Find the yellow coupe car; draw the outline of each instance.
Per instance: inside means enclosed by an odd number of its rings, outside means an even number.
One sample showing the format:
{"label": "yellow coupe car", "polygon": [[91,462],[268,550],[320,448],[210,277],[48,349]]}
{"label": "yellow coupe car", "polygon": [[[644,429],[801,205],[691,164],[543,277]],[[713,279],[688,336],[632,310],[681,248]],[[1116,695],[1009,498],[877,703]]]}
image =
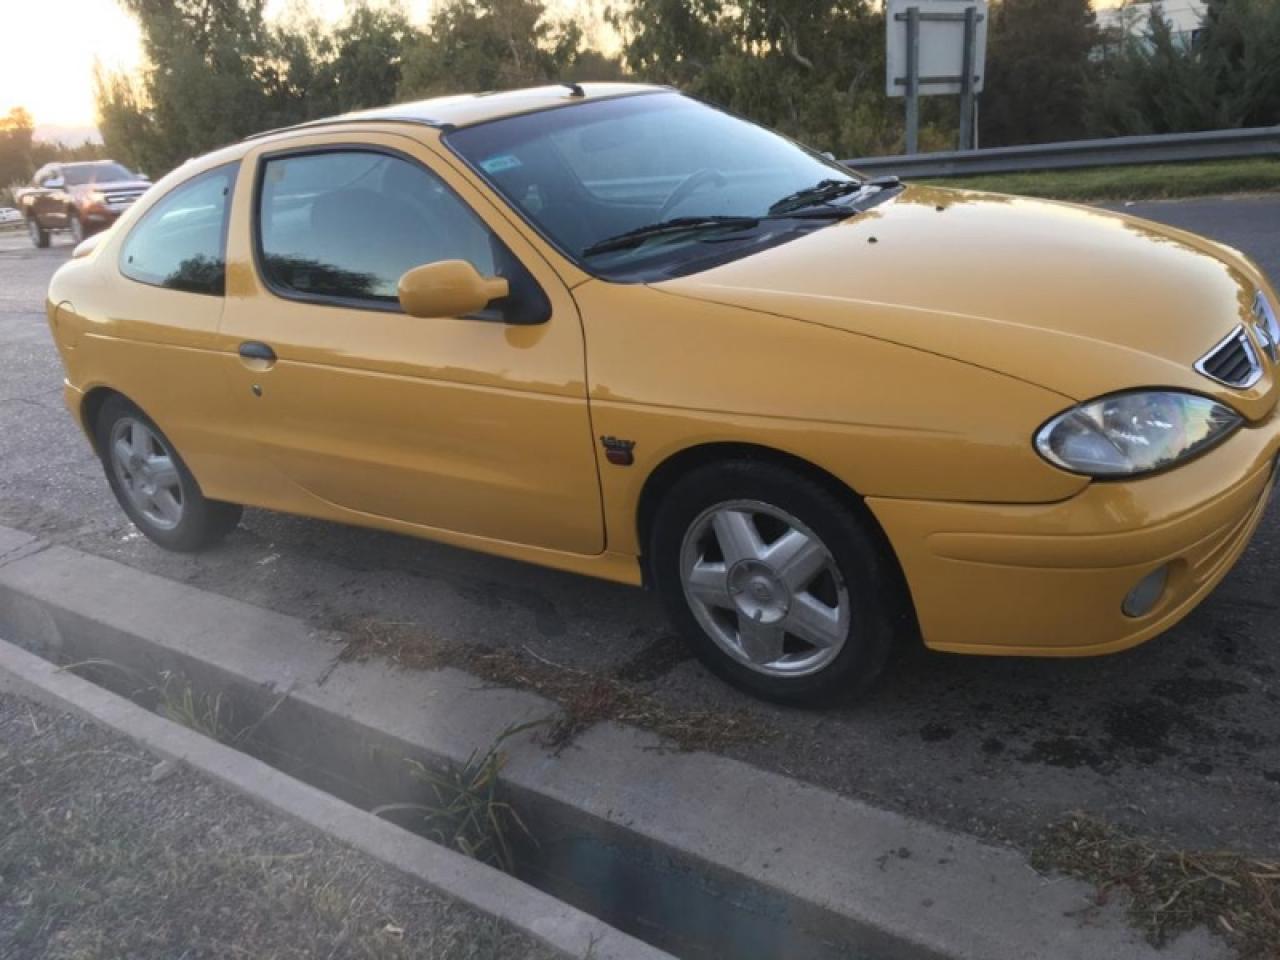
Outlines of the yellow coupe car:
{"label": "yellow coupe car", "polygon": [[619,84],[564,85],[390,106],[263,134],[189,162],[160,181],[108,232],[84,242],[49,285],[48,318],[66,370],[66,401],[92,442],[120,505],[143,533],[168,549],[196,550],[232,530],[244,504],[390,530],[659,590],[675,622],[711,669],[757,696],[804,703],[863,688],[876,677],[895,641],[918,635],[934,649],[983,654],[1080,655],[1120,651],[1169,628],[1209,592],[1243,551],[1274,488],[1280,437],[1277,293],[1245,256],[1214,242],[1129,217],[1065,204],[868,179],[796,143],[671,89]]}

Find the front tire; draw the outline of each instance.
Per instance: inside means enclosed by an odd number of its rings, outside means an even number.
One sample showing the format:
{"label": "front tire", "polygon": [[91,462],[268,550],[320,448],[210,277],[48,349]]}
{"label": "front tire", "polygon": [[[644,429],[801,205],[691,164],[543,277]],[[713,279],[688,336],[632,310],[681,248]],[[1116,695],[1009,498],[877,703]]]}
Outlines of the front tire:
{"label": "front tire", "polygon": [[41,249],[49,247],[50,242],[50,236],[49,231],[41,227],[34,215],[28,217],[26,222],[28,234],[34,246]]}
{"label": "front tire", "polygon": [[783,703],[814,705],[864,692],[879,676],[891,651],[896,631],[907,623],[894,563],[873,520],[852,509],[827,487],[798,472],[768,462],[736,461],[702,468],[681,479],[665,496],[655,516],[650,546],[654,579],[672,620],[705,665],[728,682],[757,697]]}
{"label": "front tire", "polygon": [[115,396],[104,402],[96,422],[96,440],[110,487],[124,511],[143,534],[164,548],[181,552],[195,552],[218,542],[236,527],[242,514],[242,506],[207,499],[176,449],[149,417],[123,397]]}
{"label": "front tire", "polygon": [[81,218],[75,210],[68,213],[68,226],[74,243],[77,245],[85,239],[86,233]]}

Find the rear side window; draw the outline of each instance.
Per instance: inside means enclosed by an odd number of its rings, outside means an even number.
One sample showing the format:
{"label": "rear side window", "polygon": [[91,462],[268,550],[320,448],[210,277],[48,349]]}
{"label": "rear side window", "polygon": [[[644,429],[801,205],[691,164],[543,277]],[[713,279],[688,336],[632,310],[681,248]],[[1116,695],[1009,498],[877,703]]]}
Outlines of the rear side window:
{"label": "rear side window", "polygon": [[505,248],[480,220],[438,177],[418,164],[394,155],[358,150],[333,150],[271,158],[264,163],[258,200],[258,240],[261,270],[268,284],[285,296],[359,301],[395,307],[399,277],[412,268],[432,262],[456,259],[468,260],[483,276],[509,275]]}
{"label": "rear side window", "polygon": [[225,248],[231,194],[238,164],[232,163],[201,174],[175,188],[148,210],[132,230],[122,246],[120,269],[125,276],[142,283],[193,293],[220,296],[225,292]]}

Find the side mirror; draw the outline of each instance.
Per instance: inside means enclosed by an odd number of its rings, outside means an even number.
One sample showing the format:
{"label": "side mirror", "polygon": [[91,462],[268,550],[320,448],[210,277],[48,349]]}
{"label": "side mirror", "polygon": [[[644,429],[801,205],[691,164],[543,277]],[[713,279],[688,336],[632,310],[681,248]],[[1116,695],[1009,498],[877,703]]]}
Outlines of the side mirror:
{"label": "side mirror", "polygon": [[466,316],[484,309],[491,301],[505,297],[509,294],[508,280],[499,277],[485,278],[469,262],[461,260],[449,260],[430,263],[411,269],[400,278],[398,285],[399,301],[405,312],[412,316],[426,318],[440,318]]}

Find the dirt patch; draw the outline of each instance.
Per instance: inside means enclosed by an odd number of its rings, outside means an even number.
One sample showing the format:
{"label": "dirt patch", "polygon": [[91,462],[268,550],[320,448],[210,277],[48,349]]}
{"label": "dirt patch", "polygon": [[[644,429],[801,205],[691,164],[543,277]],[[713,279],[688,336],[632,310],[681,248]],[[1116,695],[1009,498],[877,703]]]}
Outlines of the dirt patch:
{"label": "dirt patch", "polygon": [[557,955],[498,921],[450,901],[395,870],[179,766],[160,762],[128,741],[90,724],[5,695],[0,698],[0,956],[68,960],[210,960],[238,957],[292,959],[336,957],[361,960],[447,959],[452,960],[548,960]]}
{"label": "dirt patch", "polygon": [[1244,694],[1248,692],[1248,688],[1240,683],[1213,676],[1201,677],[1186,675],[1181,675],[1168,678],[1153,686],[1153,692],[1157,695],[1184,706],[1200,705],[1218,700],[1228,696]]}
{"label": "dirt patch", "polygon": [[1153,698],[1149,698],[1141,701],[1112,703],[1107,709],[1105,727],[1112,748],[1125,748],[1136,752],[1140,759],[1147,758],[1152,754],[1170,753],[1169,737],[1181,715],[1176,708]]}
{"label": "dirt patch", "polygon": [[1031,749],[1020,757],[1023,763],[1043,764],[1070,769],[1086,766],[1099,770],[1103,764],[1103,757],[1081,739],[1063,736],[1049,738],[1037,740],[1032,743]]}
{"label": "dirt patch", "polygon": [[686,644],[675,634],[665,633],[639,651],[636,655],[619,667],[615,675],[621,681],[633,683],[644,683],[656,681],[669,673],[678,666],[692,658],[692,654]]}
{"label": "dirt patch", "polygon": [[998,738],[994,737],[987,737],[982,741],[981,748],[982,752],[988,756],[997,756],[1004,752],[1005,748],[1004,742]]}
{"label": "dirt patch", "polygon": [[548,660],[525,648],[498,648],[445,640],[410,625],[363,619],[343,622],[335,627],[346,642],[339,659],[359,662],[374,658],[384,659],[403,669],[431,670],[454,666],[493,684],[534,691],[558,704],[561,711],[550,723],[544,740],[554,749],[563,749],[580,733],[599,722],[611,721],[640,727],[664,737],[680,749],[717,751],[745,743],[763,743],[776,734],[761,718],[743,711],[678,709],[664,703],[633,678],[650,674],[648,660],[638,669],[635,659],[612,675],[600,675]]}
{"label": "dirt patch", "polygon": [[922,726],[919,731],[920,738],[925,742],[930,743],[939,742],[951,739],[955,734],[955,730],[948,725],[935,721],[930,721]]}
{"label": "dirt patch", "polygon": [[1203,925],[1225,937],[1242,956],[1251,960],[1280,957],[1280,861],[1252,859],[1232,852],[1179,850],[1150,839],[1129,835],[1098,819],[1077,813],[1047,830],[1033,852],[1032,862],[1037,869],[1060,871],[1096,884],[1100,906],[1118,891],[1130,896],[1129,917],[1155,946],[1163,946],[1180,933]]}

